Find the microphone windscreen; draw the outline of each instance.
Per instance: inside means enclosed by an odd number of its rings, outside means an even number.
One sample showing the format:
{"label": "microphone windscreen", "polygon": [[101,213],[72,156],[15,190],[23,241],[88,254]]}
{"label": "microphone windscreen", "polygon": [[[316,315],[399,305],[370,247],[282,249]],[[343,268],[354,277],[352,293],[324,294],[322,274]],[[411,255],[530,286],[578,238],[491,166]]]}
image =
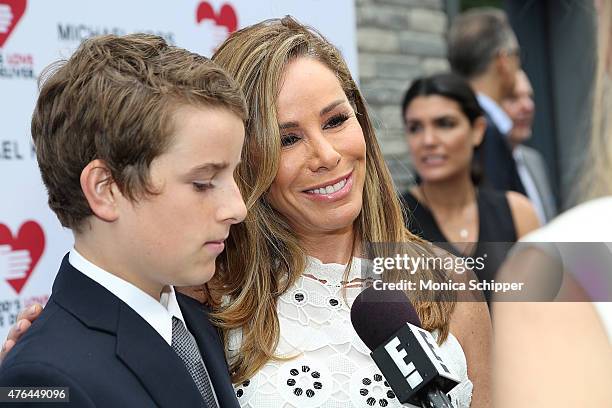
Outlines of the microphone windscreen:
{"label": "microphone windscreen", "polygon": [[404,292],[397,290],[377,290],[372,287],[368,287],[356,297],[351,309],[351,321],[354,328],[361,339],[368,347],[371,351],[375,349],[386,341],[407,323],[410,323],[421,328],[421,322],[415,309]]}

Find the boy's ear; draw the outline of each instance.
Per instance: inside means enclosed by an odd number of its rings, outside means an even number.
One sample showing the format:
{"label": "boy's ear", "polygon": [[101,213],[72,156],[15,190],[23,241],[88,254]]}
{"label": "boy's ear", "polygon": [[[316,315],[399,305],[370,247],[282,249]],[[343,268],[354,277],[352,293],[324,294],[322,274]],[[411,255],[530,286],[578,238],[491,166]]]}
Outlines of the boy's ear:
{"label": "boy's ear", "polygon": [[92,161],[82,170],[80,178],[81,188],[87,201],[94,215],[104,221],[111,222],[115,221],[119,217],[118,204],[118,200],[121,194],[115,182],[112,177],[110,170],[104,161],[97,159]]}

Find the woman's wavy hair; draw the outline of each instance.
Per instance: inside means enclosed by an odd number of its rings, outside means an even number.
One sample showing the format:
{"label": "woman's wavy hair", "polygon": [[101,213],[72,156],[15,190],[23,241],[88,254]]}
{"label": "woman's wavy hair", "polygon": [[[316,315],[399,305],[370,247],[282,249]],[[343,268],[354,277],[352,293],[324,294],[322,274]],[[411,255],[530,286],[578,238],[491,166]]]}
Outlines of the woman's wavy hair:
{"label": "woman's wavy hair", "polygon": [[[334,72],[354,110],[362,128],[366,143],[366,177],[363,195],[363,208],[354,223],[356,232],[353,247],[354,251],[364,242],[423,242],[404,227],[402,209],[388,169],[383,159],[365,103],[339,51],[319,33],[288,16],[281,19],[272,19],[247,27],[232,34],[211,58],[235,78],[244,91],[249,109],[242,160],[237,170],[236,177],[249,211],[244,223],[232,227],[224,256],[218,257],[217,272],[209,287],[211,299],[228,299],[216,304],[216,312],[211,315],[224,334],[227,348],[227,331],[234,329],[242,330],[242,340],[236,356],[230,356],[230,369],[234,383],[251,377],[269,360],[282,360],[287,358],[275,355],[280,331],[277,309],[278,298],[300,277],[305,268],[307,255],[286,218],[272,207],[267,198],[267,193],[278,171],[281,149],[276,103],[285,67],[296,58],[312,58],[322,63]],[[441,331],[440,342],[448,335],[449,319],[455,304],[453,299],[446,301],[414,301],[425,329]]]}

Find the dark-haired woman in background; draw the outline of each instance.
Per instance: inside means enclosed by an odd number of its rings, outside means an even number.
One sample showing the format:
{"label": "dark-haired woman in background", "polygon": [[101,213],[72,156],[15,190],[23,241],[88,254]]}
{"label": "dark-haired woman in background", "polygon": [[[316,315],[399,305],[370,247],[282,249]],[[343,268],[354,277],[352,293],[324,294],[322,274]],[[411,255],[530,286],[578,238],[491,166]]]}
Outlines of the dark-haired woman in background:
{"label": "dark-haired woman in background", "polygon": [[[475,268],[475,272],[481,280],[492,280],[511,243],[539,226],[535,210],[527,198],[516,192],[504,192],[478,187],[481,176],[473,164],[474,152],[482,141],[486,125],[482,110],[469,84],[455,74],[438,74],[415,80],[406,93],[402,105],[402,111],[410,153],[419,183],[403,195],[404,203],[409,210],[408,227],[414,233],[429,241],[436,243],[450,243],[444,248],[457,255],[475,257],[485,256],[484,269]],[[489,301],[489,292],[485,291]],[[496,244],[484,245],[491,242]]]}

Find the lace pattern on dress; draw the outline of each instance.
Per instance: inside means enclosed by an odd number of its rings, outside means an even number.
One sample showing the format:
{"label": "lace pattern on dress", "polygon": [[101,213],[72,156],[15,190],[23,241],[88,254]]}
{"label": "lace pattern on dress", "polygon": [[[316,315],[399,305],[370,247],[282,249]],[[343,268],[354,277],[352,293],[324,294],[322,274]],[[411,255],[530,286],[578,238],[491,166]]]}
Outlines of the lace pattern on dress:
{"label": "lace pattern on dress", "polygon": [[[369,355],[370,351],[355,332],[350,321],[350,306],[360,291],[360,285],[351,288],[342,281],[346,266],[338,264],[325,264],[309,256],[306,270],[293,287],[280,297],[277,307],[280,325],[280,340],[276,351],[278,356],[295,356],[292,360],[282,362],[270,361],[251,379],[235,386],[236,395],[241,406],[250,408],[295,407],[303,408],[318,407],[334,408],[355,407],[402,407]],[[460,408],[469,407],[473,386],[468,378],[465,356],[460,345],[451,333],[448,338],[441,346],[441,355],[462,381],[449,395],[455,407]],[[355,257],[347,282],[356,283],[360,277],[361,259]],[[237,352],[240,342],[240,332],[230,332],[230,357]]]}

